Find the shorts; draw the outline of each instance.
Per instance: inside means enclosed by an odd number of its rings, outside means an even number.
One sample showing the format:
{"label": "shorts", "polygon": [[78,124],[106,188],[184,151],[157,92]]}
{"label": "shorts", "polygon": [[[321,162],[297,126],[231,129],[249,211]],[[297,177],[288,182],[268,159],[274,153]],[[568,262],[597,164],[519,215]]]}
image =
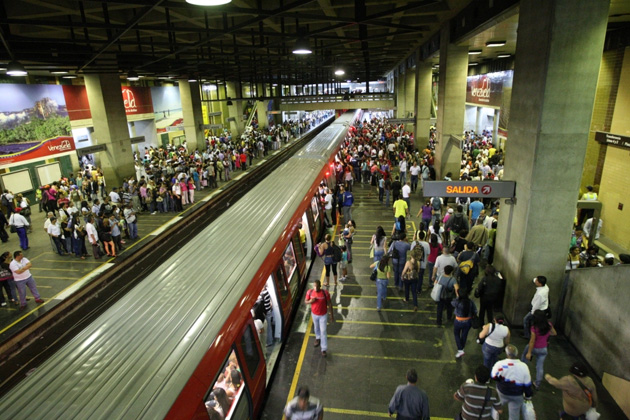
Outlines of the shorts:
{"label": "shorts", "polygon": [[347,267],[347,262],[342,261],[338,263],[339,267],[339,268],[344,269],[348,268]]}

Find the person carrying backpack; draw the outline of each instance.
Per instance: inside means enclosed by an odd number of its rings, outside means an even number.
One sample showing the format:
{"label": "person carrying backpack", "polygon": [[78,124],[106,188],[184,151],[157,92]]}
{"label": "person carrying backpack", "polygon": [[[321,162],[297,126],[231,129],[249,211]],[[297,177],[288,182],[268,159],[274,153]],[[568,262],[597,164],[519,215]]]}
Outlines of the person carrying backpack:
{"label": "person carrying backpack", "polygon": [[389,254],[391,255],[394,274],[395,286],[400,290],[402,290],[402,272],[407,260],[407,253],[410,249],[410,245],[407,240],[405,232],[401,232],[397,240],[392,243],[389,249]]}
{"label": "person carrying backpack", "polygon": [[462,205],[457,205],[456,211],[454,213],[448,220],[445,226],[446,232],[450,232],[450,236],[451,242],[455,240],[458,233],[464,230],[469,231],[469,224],[467,218],[464,213]]}
{"label": "person carrying backpack", "polygon": [[472,289],[473,283],[478,274],[479,270],[480,257],[475,251],[477,248],[473,242],[467,242],[465,246],[465,250],[458,255],[457,260],[458,265],[457,276],[461,289],[466,289],[469,293]]}
{"label": "person carrying backpack", "polygon": [[431,199],[432,217],[431,224],[434,224],[436,220],[437,220],[441,219],[442,199],[439,197],[434,197]]}

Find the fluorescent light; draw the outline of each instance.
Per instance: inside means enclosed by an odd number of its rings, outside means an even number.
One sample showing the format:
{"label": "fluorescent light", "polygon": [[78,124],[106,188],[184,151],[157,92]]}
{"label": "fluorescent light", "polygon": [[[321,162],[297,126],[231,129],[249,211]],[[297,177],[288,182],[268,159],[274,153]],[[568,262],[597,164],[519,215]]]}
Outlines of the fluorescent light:
{"label": "fluorescent light", "polygon": [[200,6],[215,6],[227,4],[231,2],[231,0],[186,0],[187,3]]}
{"label": "fluorescent light", "polygon": [[188,79],[188,82],[193,83],[198,81],[195,79]]}
{"label": "fluorescent light", "polygon": [[75,75],[66,75],[68,76],[64,76],[61,78],[68,79],[75,79],[78,77]]}
{"label": "fluorescent light", "polygon": [[500,54],[496,57],[499,58],[507,58],[511,57],[511,54]]}
{"label": "fluorescent light", "polygon": [[504,46],[506,43],[506,41],[490,41],[486,43],[487,48],[488,47],[497,47]]}
{"label": "fluorescent light", "polygon": [[68,71],[59,70],[57,71],[50,71],[51,74],[58,75],[68,74]]}
{"label": "fluorescent light", "polygon": [[482,53],[482,50],[469,50],[468,53],[470,55],[477,55]]}
{"label": "fluorescent light", "polygon": [[128,72],[127,76],[127,80],[130,81],[135,81],[139,80],[139,76],[138,75],[135,71],[132,70]]}
{"label": "fluorescent light", "polygon": [[335,75],[336,75],[340,76],[345,74],[345,71],[341,69],[339,69],[335,71]]}
{"label": "fluorescent light", "polygon": [[472,62],[467,65],[471,66],[475,66],[479,64],[478,62]]}
{"label": "fluorescent light", "polygon": [[27,72],[22,64],[17,61],[13,61],[8,64],[6,74],[10,75],[11,76],[23,76],[27,75]]}

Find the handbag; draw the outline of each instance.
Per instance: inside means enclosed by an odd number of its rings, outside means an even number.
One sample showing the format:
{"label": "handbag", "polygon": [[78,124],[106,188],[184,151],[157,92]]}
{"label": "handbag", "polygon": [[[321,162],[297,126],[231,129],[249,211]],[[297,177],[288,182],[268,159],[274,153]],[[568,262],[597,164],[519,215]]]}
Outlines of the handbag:
{"label": "handbag", "polygon": [[526,400],[523,404],[523,420],[536,420],[536,415],[533,404],[531,400]]}
{"label": "handbag", "polygon": [[372,281],[376,281],[377,277],[377,269],[375,266],[375,268],[370,275],[370,280]]}
{"label": "handbag", "polygon": [[478,344],[483,345],[487,337],[489,337],[494,331],[496,327],[496,323],[492,322],[492,326],[490,332],[483,338],[479,338],[476,340]]}
{"label": "handbag", "polygon": [[430,297],[436,302],[439,302],[440,300],[441,293],[443,288],[443,285],[438,282],[433,286]]}
{"label": "handbag", "polygon": [[370,247],[370,251],[369,256],[372,260],[374,257],[374,247]]}
{"label": "handbag", "polygon": [[10,225],[10,232],[12,233],[16,233],[17,231],[17,229],[15,225]]}

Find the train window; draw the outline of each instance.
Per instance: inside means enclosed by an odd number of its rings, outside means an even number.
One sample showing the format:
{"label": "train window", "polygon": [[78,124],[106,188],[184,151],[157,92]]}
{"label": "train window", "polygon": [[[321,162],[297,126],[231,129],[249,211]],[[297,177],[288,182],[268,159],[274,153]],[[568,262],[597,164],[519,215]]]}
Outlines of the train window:
{"label": "train window", "polygon": [[242,393],[243,385],[243,381],[240,367],[237,359],[236,352],[232,350],[210,393],[206,399],[205,403],[210,419],[231,419],[234,408],[239,400]]}
{"label": "train window", "polygon": [[283,256],[283,260],[285,269],[285,272],[290,280],[291,281],[293,273],[296,267],[296,260],[295,253],[293,247],[293,243],[289,243],[287,247]]}
{"label": "train window", "polygon": [[313,197],[311,201],[311,208],[314,220],[316,221],[318,219],[319,215],[319,206],[316,197]]}
{"label": "train window", "polygon": [[283,267],[279,267],[276,272],[276,274],[274,277],[276,281],[276,286],[279,292],[280,296],[283,301],[285,301],[289,298],[287,284],[285,278],[285,274],[282,268]]}
{"label": "train window", "polygon": [[241,347],[244,353],[245,359],[245,363],[247,367],[250,377],[255,377],[257,369],[260,364],[260,355],[255,340],[253,331],[251,325],[248,325],[241,339]]}
{"label": "train window", "polygon": [[301,245],[301,239],[299,234],[296,234],[292,239],[293,246],[296,253],[297,260],[301,263],[304,261],[304,255],[305,249],[304,251],[305,245]]}

